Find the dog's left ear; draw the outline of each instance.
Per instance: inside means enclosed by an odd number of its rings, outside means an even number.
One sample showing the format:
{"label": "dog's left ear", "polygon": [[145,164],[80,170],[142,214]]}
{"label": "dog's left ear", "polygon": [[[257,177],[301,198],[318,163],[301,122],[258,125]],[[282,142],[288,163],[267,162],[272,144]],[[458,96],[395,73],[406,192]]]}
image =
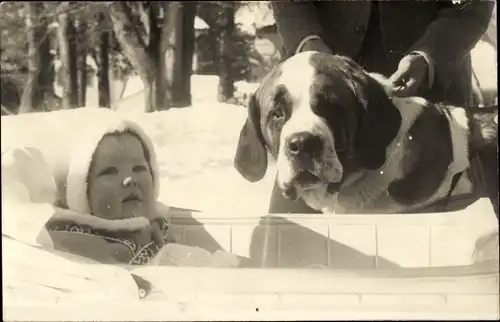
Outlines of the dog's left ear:
{"label": "dog's left ear", "polygon": [[368,170],[375,170],[381,168],[386,161],[386,156],[387,148],[391,143],[398,133],[401,125],[401,114],[393,103],[390,98],[390,87],[385,78],[380,75],[370,75],[366,74],[359,80],[361,84],[355,84],[355,91],[365,110],[361,119],[361,123],[357,133],[355,145],[357,153],[359,154],[359,162],[360,166]]}
{"label": "dog's left ear", "polygon": [[249,101],[248,110],[248,116],[241,131],[234,160],[234,165],[238,172],[246,179],[251,182],[255,182],[261,180],[264,176],[267,170],[267,166],[268,162],[267,157],[267,153],[264,140],[262,134],[260,124],[260,113],[257,101],[254,94],[252,94]]}

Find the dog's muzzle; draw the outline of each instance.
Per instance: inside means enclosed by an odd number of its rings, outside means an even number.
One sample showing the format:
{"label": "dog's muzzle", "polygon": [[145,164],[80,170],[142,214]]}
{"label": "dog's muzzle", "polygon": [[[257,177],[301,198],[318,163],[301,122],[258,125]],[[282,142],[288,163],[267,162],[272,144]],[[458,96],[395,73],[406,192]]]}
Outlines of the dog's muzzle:
{"label": "dog's muzzle", "polygon": [[286,142],[286,153],[291,162],[300,170],[307,170],[317,175],[315,163],[322,156],[324,144],[322,138],[314,134],[306,132],[299,132],[290,136]]}
{"label": "dog's muzzle", "polygon": [[301,190],[310,188],[316,186],[325,180],[324,176],[326,139],[317,134],[306,131],[290,134],[285,141],[285,149],[286,157],[294,174],[292,180],[284,185],[283,190],[283,194],[287,199],[296,200],[298,197],[297,186]]}
{"label": "dog's muzzle", "polygon": [[301,196],[302,192],[308,190],[320,187],[332,182],[340,182],[343,170],[335,150],[335,144],[332,132],[325,120],[312,112],[309,105],[297,109],[293,115],[283,127],[281,134],[279,151],[277,157],[278,181],[285,197],[294,200]]}

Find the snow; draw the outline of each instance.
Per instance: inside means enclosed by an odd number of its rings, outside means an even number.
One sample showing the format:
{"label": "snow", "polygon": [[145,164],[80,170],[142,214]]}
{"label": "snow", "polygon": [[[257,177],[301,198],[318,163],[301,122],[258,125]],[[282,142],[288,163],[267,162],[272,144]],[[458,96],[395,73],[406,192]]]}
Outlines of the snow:
{"label": "snow", "polygon": [[200,17],[196,16],[194,22],[194,26],[195,30],[207,30],[209,29],[209,25],[202,19]]}
{"label": "snow", "polygon": [[256,30],[263,27],[273,25],[275,22],[272,11],[270,6],[269,1],[254,1],[250,2],[247,2],[245,6],[241,6],[235,13],[235,21],[238,25],[240,29],[246,32],[251,35],[255,35]]}

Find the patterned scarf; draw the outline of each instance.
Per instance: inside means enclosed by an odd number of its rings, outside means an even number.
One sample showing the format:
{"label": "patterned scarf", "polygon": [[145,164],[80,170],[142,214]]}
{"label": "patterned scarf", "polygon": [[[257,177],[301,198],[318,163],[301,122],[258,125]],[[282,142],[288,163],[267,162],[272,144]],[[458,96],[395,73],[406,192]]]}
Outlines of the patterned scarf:
{"label": "patterned scarf", "polygon": [[78,224],[72,221],[66,220],[60,220],[51,222],[47,224],[48,231],[63,232],[84,236],[98,236],[111,243],[118,243],[125,246],[129,250],[129,255],[124,263],[132,265],[144,265],[151,261],[156,256],[160,250],[167,242],[168,223],[166,219],[162,219],[164,224],[162,234],[164,239],[159,243],[152,240],[144,245],[140,245],[138,241],[131,237],[134,232],[126,231],[111,231],[82,224]]}

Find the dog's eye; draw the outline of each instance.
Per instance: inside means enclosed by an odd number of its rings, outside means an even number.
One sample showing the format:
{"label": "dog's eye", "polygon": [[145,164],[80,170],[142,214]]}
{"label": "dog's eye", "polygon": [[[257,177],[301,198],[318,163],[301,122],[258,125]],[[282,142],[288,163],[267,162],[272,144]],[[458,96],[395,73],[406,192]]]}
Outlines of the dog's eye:
{"label": "dog's eye", "polygon": [[270,112],[270,117],[274,120],[280,120],[284,118],[285,117],[285,113],[284,109],[280,106],[278,106]]}

